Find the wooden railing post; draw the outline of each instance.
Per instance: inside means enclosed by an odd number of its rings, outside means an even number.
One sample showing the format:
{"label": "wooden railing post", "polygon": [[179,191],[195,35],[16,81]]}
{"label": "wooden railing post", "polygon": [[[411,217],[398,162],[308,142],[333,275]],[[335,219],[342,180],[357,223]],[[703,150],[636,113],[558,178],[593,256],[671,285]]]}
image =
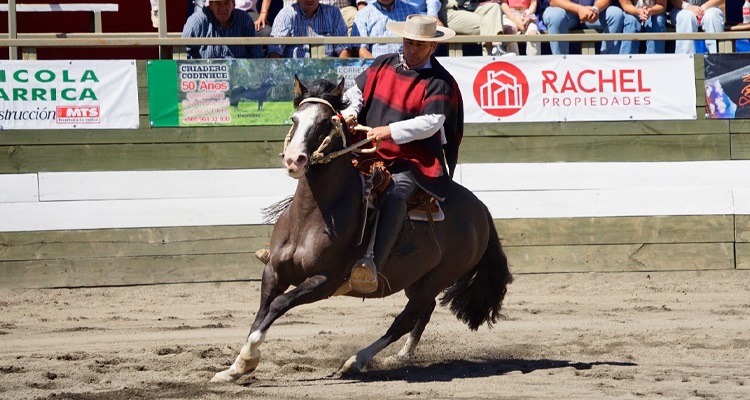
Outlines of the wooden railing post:
{"label": "wooden railing post", "polygon": [[[17,39],[17,33],[16,10],[16,0],[8,0],[8,20],[9,40]],[[9,49],[9,60],[17,60],[17,48],[12,46]]]}
{"label": "wooden railing post", "polygon": [[[168,29],[167,24],[167,13],[166,0],[158,0],[158,11],[159,23],[158,34],[159,38],[167,38]],[[166,59],[170,57],[169,51],[169,46],[159,46],[159,59]]]}

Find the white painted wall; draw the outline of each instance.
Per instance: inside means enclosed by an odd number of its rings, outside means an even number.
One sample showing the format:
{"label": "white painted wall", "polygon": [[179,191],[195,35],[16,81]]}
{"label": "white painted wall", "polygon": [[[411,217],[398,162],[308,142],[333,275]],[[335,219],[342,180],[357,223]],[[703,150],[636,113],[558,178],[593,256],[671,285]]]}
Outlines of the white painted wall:
{"label": "white painted wall", "polygon": [[[32,174],[0,175],[0,232],[149,227],[260,224],[262,220],[261,209],[292,194],[297,183],[280,168],[268,169],[183,171],[57,172]],[[455,179],[473,191],[486,203],[495,218],[547,218],[572,217],[750,214],[750,161],[704,161],[694,162],[594,163],[500,163],[459,165]]]}

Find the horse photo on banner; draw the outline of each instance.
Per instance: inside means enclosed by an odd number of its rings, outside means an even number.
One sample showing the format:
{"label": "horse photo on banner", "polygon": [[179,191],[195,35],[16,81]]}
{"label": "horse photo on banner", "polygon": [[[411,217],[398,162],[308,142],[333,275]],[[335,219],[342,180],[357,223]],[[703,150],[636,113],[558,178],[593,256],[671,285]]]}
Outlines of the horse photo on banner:
{"label": "horse photo on banner", "polygon": [[295,74],[303,80],[328,79],[334,81],[345,79],[347,87],[353,85],[355,79],[373,60],[346,59],[328,60],[304,59],[216,59],[212,60],[153,60],[148,62],[149,113],[152,127],[201,126],[246,126],[285,125],[290,123],[289,117],[294,110],[291,101],[293,97],[293,78]]}
{"label": "horse photo on banner", "polygon": [[704,61],[705,73],[706,113],[707,118],[720,119],[750,118],[750,54],[711,54],[706,56]]}

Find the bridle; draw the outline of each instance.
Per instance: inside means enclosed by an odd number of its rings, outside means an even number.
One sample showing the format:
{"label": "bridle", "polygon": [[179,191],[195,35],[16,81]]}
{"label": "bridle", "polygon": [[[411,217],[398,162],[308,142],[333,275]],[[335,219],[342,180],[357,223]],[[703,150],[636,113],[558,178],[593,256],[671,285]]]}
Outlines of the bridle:
{"label": "bridle", "polygon": [[[310,164],[324,164],[341,155],[352,152],[363,153],[373,153],[379,149],[381,141],[377,141],[375,148],[359,150],[360,147],[372,141],[369,139],[364,139],[350,146],[346,147],[346,137],[344,133],[343,126],[344,117],[338,113],[331,103],[321,98],[315,97],[308,97],[300,102],[299,107],[303,104],[310,103],[324,104],[330,108],[334,114],[331,118],[332,127],[331,131],[323,140],[317,150],[312,153],[310,159]],[[341,137],[343,142],[343,149],[326,154],[323,152],[328,148],[335,137]],[[282,157],[291,139],[293,126],[286,136],[283,149]],[[353,130],[366,132],[372,129],[361,125],[357,125]]]}

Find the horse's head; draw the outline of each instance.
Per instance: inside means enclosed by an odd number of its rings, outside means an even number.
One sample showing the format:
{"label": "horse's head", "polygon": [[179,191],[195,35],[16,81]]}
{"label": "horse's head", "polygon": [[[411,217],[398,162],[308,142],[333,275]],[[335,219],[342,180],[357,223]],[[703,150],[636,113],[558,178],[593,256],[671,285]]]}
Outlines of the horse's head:
{"label": "horse's head", "polygon": [[277,84],[273,78],[272,77],[268,77],[268,78],[264,80],[261,86],[268,87],[276,86]]}
{"label": "horse's head", "polygon": [[282,153],[283,163],[289,175],[296,179],[302,177],[323,151],[330,150],[336,147],[341,147],[343,133],[342,128],[342,122],[337,114],[348,105],[343,98],[344,86],[344,79],[337,85],[326,80],[316,80],[307,87],[303,85],[295,75],[294,79],[296,96],[294,103],[296,110],[291,117],[292,127],[285,141],[284,152]]}

